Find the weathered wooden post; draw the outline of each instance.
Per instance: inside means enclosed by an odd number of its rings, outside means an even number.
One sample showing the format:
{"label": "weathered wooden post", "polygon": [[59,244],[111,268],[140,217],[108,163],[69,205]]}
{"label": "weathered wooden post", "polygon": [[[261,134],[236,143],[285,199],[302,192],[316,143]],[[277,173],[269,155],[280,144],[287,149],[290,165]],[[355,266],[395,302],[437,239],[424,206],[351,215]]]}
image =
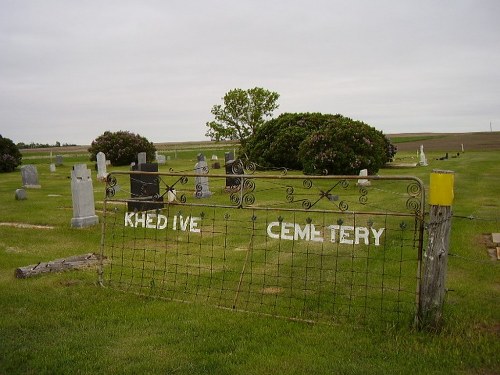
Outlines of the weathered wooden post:
{"label": "weathered wooden post", "polygon": [[440,328],[442,317],[442,312],[445,295],[445,283],[447,268],[447,262],[451,227],[452,207],[454,195],[453,189],[454,183],[454,172],[443,170],[433,170],[430,176],[429,201],[430,207],[430,212],[428,232],[428,246],[424,256],[424,263],[418,319],[419,328],[435,330]]}

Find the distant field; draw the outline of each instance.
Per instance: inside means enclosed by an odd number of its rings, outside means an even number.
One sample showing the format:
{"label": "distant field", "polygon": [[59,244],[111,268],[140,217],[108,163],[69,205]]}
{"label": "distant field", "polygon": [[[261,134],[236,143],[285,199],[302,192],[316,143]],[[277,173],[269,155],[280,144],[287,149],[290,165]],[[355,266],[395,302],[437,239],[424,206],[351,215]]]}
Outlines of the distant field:
{"label": "distant field", "polygon": [[425,151],[431,151],[460,152],[463,143],[465,151],[485,151],[500,150],[500,132],[476,132],[472,133],[423,133],[401,134],[391,134],[387,136],[397,145],[399,151],[410,151],[417,150],[423,144]]}
{"label": "distant field", "polygon": [[[424,151],[461,152],[463,143],[465,151],[485,151],[500,150],[500,132],[474,132],[472,133],[418,133],[396,134],[387,134],[388,138],[398,147],[398,151],[413,151],[419,149],[420,145],[424,145]],[[194,141],[190,142],[169,142],[155,143],[156,148],[160,151],[189,151],[201,149],[205,150],[229,147],[237,147],[239,143],[232,141],[217,142],[209,141]],[[23,149],[22,153],[27,156],[29,154],[44,152],[63,153],[86,153],[89,147],[88,145],[78,145],[80,146],[59,147],[36,149]]]}

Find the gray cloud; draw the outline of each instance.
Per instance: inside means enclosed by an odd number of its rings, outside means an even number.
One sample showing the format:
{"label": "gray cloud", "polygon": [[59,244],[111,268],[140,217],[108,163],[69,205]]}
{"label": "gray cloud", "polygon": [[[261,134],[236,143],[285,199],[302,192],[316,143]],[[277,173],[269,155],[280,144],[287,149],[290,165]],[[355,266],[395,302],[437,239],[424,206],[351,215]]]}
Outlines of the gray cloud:
{"label": "gray cloud", "polygon": [[495,0],[391,1],[305,1],[301,0],[249,1],[130,1],[0,0],[0,134],[17,142],[62,142],[88,144],[106,130],[130,130],[156,142],[204,139],[205,123],[211,120],[210,110],[229,89],[259,86],[279,92],[280,112],[308,112],[339,113],[366,122],[387,133],[432,131],[443,132],[489,130],[490,120],[498,129],[500,88],[500,27],[495,19],[500,12],[500,2]]}

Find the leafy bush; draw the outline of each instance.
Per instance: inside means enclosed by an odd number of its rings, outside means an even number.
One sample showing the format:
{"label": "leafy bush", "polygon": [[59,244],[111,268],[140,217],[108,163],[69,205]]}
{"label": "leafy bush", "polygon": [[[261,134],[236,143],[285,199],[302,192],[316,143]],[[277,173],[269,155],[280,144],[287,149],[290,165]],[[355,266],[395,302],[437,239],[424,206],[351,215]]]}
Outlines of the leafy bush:
{"label": "leafy bush", "polygon": [[284,113],[278,117],[267,122],[258,129],[255,134],[248,139],[242,151],[251,160],[262,166],[269,167],[284,167],[292,169],[302,169],[302,164],[298,157],[298,153],[300,145],[309,133],[320,128],[328,121],[332,121],[333,115],[325,115],[318,113]]}
{"label": "leafy bush", "polygon": [[17,146],[13,142],[13,141],[7,138],[3,138],[0,134],[0,172],[11,172],[15,170],[22,162],[22,155]]}
{"label": "leafy bush", "polygon": [[126,131],[121,131],[113,132],[107,131],[92,142],[90,148],[87,150],[91,153],[90,160],[95,162],[96,160],[97,153],[102,152],[106,155],[106,159],[110,160],[111,164],[115,166],[128,165],[137,160],[137,154],[140,152],[146,152],[146,158],[148,162],[154,160],[156,149],[152,142],[148,141],[145,137]]}
{"label": "leafy bush", "polygon": [[382,133],[374,128],[362,122],[353,120],[338,114],[304,113],[296,114],[286,113],[267,122],[251,137],[247,141],[242,151],[252,161],[265,167],[284,167],[292,169],[302,169],[305,173],[314,174],[358,174],[360,169],[368,169],[370,174],[375,173],[396,154],[396,149]]}
{"label": "leafy bush", "polygon": [[383,133],[364,123],[346,118],[342,118],[337,122],[328,125],[320,130],[310,133],[300,146],[299,157],[303,164],[303,171],[307,174],[323,174],[346,175],[358,174],[361,169],[367,169],[369,174],[377,173],[380,168],[393,158],[396,149],[383,134]]}

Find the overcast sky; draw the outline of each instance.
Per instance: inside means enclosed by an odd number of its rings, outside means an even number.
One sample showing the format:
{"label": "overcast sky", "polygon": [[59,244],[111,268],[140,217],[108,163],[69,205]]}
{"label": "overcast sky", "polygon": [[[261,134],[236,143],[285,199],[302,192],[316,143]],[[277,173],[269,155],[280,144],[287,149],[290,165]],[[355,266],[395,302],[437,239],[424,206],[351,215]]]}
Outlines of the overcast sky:
{"label": "overcast sky", "polygon": [[500,0],[494,0],[229,0],[0,0],[0,134],[16,142],[88,144],[105,131],[129,130],[156,142],[205,140],[206,121],[214,120],[210,111],[230,89],[262,87],[280,94],[276,116],[284,112],[308,112],[337,113],[365,122],[387,134],[405,132],[458,132],[483,131],[500,130]]}

